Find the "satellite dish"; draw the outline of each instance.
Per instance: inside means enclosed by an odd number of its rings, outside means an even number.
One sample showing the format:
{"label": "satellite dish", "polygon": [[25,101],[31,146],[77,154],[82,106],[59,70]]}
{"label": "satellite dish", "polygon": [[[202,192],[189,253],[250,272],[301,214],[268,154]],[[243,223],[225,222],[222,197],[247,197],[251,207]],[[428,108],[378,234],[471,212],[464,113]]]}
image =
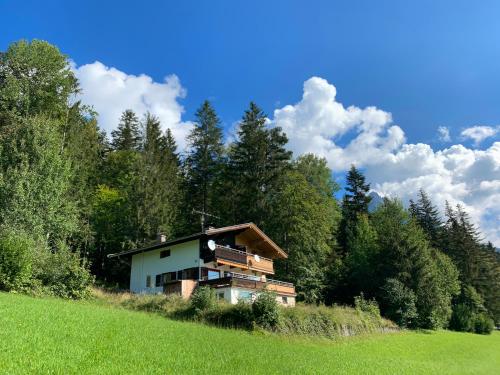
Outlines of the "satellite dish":
{"label": "satellite dish", "polygon": [[260,262],[260,256],[256,254],[254,254],[254,258],[256,262]]}
{"label": "satellite dish", "polygon": [[207,244],[209,249],[212,251],[214,251],[216,247],[216,244],[214,240],[209,240]]}

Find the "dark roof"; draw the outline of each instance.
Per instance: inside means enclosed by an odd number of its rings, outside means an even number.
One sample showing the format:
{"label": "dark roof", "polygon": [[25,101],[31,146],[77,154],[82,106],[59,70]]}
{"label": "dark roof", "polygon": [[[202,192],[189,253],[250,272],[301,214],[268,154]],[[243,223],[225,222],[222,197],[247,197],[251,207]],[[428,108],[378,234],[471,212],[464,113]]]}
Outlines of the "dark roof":
{"label": "dark roof", "polygon": [[122,252],[110,254],[107,255],[108,258],[112,258],[122,256],[129,255],[133,255],[139,253],[157,249],[164,247],[182,243],[197,239],[201,237],[205,233],[199,233],[193,234],[188,236],[182,237],[148,246],[146,247],[128,250]]}
{"label": "dark roof", "polygon": [[191,235],[156,244],[142,248],[129,250],[118,253],[108,255],[108,258],[123,256],[127,255],[127,256],[147,251],[158,249],[164,247],[182,243],[201,238],[201,237],[214,235],[229,232],[240,232],[244,231],[250,233],[252,236],[260,239],[261,246],[266,248],[268,251],[273,252],[280,258],[287,258],[288,256],[284,250],[282,249],[275,243],[261,230],[253,223],[247,223],[217,228],[210,228],[203,232],[196,233]]}

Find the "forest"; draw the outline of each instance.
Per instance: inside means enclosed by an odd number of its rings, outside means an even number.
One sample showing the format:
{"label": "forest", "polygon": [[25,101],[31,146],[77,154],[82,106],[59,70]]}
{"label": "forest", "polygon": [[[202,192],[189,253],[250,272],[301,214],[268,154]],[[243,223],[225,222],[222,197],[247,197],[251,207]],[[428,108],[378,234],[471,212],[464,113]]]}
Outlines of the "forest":
{"label": "forest", "polygon": [[485,332],[500,324],[500,252],[483,237],[462,206],[446,204],[446,212],[440,212],[432,201],[423,189],[406,208],[398,198],[385,198],[377,205],[371,205],[370,187],[361,170],[353,166],[347,173],[345,191],[339,200],[341,189],[324,159],[311,154],[295,155],[288,151],[286,134],[279,127],[268,127],[266,114],[252,101],[243,112],[234,142],[227,142],[215,108],[208,100],[197,109],[186,152],[180,151],[170,130],[163,131],[162,125],[154,114],[125,110],[117,122],[116,130],[107,135],[99,128],[98,113],[77,100],[80,89],[67,56],[43,40],[13,42],[0,56],[0,290],[77,299],[87,297],[91,286],[96,284],[119,288],[127,288],[129,274],[128,265],[107,258],[108,254],[147,245],[155,241],[159,232],[171,238],[200,232],[200,211],[211,213],[209,225],[222,226],[253,221],[290,255],[276,264],[276,278],[295,283],[299,301],[310,304],[352,304],[357,296],[377,302],[383,315],[403,327]]}

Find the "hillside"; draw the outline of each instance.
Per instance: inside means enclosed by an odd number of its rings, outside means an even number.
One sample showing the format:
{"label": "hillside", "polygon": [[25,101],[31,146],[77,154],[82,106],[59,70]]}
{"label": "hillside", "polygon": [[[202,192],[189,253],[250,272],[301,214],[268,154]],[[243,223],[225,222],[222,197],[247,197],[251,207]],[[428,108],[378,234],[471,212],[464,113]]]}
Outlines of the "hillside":
{"label": "hillside", "polygon": [[130,311],[99,305],[92,302],[76,302],[51,299],[37,299],[19,295],[0,293],[0,373],[18,374],[33,373],[104,373],[108,374],[139,373],[157,374],[174,373],[250,373],[255,374],[302,373],[333,373],[337,371],[344,373],[405,374],[491,374],[500,367],[500,333],[487,336],[442,331],[430,333],[409,332],[344,339],[338,342],[323,340],[290,339],[271,335],[251,334],[241,331],[219,329],[197,324],[172,321],[157,315]]}

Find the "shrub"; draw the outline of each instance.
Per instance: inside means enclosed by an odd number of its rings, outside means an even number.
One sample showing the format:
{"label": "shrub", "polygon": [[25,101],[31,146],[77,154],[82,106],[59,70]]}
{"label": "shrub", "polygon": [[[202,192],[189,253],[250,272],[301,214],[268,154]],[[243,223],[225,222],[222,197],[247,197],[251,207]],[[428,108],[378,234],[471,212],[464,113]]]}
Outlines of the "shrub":
{"label": "shrub", "polygon": [[209,323],[220,327],[231,328],[238,328],[250,330],[254,327],[254,321],[253,317],[252,306],[250,303],[241,300],[235,305],[233,305],[222,302],[218,303],[217,307],[208,311],[203,314],[203,319]]}
{"label": "shrub", "polygon": [[458,331],[470,332],[474,332],[482,334],[490,334],[494,328],[494,321],[487,315],[486,310],[483,305],[483,300],[480,294],[471,286],[464,286],[457,302],[453,307],[452,317],[450,321],[450,329]]}
{"label": "shrub", "polygon": [[393,320],[399,325],[403,327],[412,327],[418,317],[416,306],[416,297],[414,292],[398,280],[390,278],[386,280],[386,282],[383,288],[384,294],[384,299],[387,305],[386,312],[387,317]]}
{"label": "shrub", "polygon": [[354,298],[355,307],[358,312],[366,312],[379,319],[381,318],[380,313],[379,305],[375,299],[369,300],[365,299],[363,293],[361,293],[361,295]]}
{"label": "shrub", "polygon": [[85,265],[77,253],[70,251],[66,244],[60,242],[55,251],[43,249],[37,254],[33,276],[35,280],[33,287],[34,290],[41,290],[47,294],[59,297],[74,299],[80,299],[90,296],[90,288],[93,283],[94,279]]}
{"label": "shrub", "polygon": [[474,332],[480,334],[489,334],[493,331],[494,327],[494,321],[485,313],[480,313],[475,315],[474,326]]}
{"label": "shrub", "polygon": [[35,242],[25,233],[16,231],[9,229],[2,229],[0,236],[0,289],[8,291],[20,289],[29,283],[31,278],[33,258],[33,254],[35,246]]}
{"label": "shrub", "polygon": [[216,294],[215,290],[207,286],[202,286],[195,289],[191,298],[191,306],[195,314],[199,315],[205,312],[215,309],[217,305],[217,301]]}
{"label": "shrub", "polygon": [[252,310],[255,321],[258,325],[262,327],[267,329],[271,329],[277,326],[279,322],[280,318],[280,311],[276,297],[275,293],[264,291],[258,295],[257,299],[253,302],[252,306]]}
{"label": "shrub", "polygon": [[158,313],[165,316],[173,318],[182,319],[186,318],[188,308],[190,307],[190,303],[180,295],[176,294],[171,294],[167,295],[161,294],[154,295],[142,294],[125,294],[121,293],[116,297],[107,295],[105,298],[112,301],[116,299],[118,304],[126,308],[140,311],[144,311]]}
{"label": "shrub", "polygon": [[456,331],[471,332],[474,330],[474,321],[475,315],[473,310],[468,305],[463,303],[460,303],[453,306],[453,311],[449,326],[449,328]]}
{"label": "shrub", "polygon": [[348,307],[337,306],[329,307],[322,305],[307,305],[299,304],[294,307],[286,308],[282,308],[281,312],[280,321],[275,330],[280,333],[286,334],[299,335],[319,336],[332,339],[337,337],[389,330],[393,330],[397,328],[395,324],[389,321],[373,315],[372,312],[366,312]]}

